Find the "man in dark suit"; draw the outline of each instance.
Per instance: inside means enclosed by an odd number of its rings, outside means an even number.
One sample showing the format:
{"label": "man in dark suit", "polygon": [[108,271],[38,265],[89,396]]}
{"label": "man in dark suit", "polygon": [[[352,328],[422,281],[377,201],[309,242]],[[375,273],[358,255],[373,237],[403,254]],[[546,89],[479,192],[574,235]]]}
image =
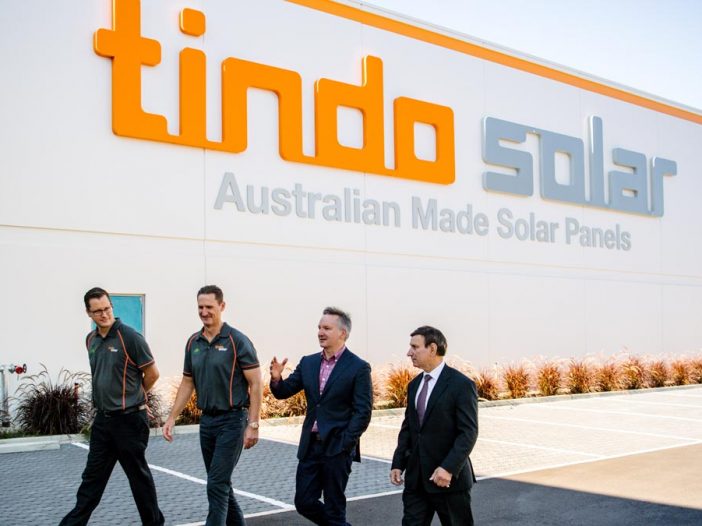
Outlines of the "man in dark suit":
{"label": "man in dark suit", "polygon": [[[408,402],[398,439],[398,445],[393,456],[390,479],[394,485],[406,484],[403,493],[404,512],[402,526],[429,526],[436,512],[444,526],[473,525],[470,491],[475,479],[469,457],[478,436],[477,393],[474,382],[442,361],[447,349],[446,339],[440,330],[425,325],[412,332],[408,354],[414,365],[424,371],[410,382],[408,389]],[[401,477],[404,470],[405,480]]]}
{"label": "man in dark suit", "polygon": [[[272,394],[279,399],[289,398],[304,389],[307,405],[307,411],[303,426],[297,455],[299,460],[296,477],[295,505],[298,513],[318,525],[347,526],[345,491],[353,460],[360,462],[359,438],[369,425],[372,409],[371,365],[351,352],[345,345],[352,326],[349,314],[330,306],[324,310],[318,326],[318,339],[323,352],[303,357],[294,371],[283,381],[282,374],[287,358],[279,362],[274,356],[270,368]],[[324,503],[319,500],[323,493]]]}

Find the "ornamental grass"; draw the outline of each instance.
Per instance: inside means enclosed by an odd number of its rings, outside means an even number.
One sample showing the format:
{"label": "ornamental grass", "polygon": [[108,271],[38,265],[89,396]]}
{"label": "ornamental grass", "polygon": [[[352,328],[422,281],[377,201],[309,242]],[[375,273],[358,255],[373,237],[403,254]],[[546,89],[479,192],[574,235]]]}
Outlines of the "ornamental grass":
{"label": "ornamental grass", "polygon": [[479,398],[481,398],[489,401],[498,399],[499,395],[499,388],[498,381],[495,375],[489,371],[485,370],[481,370],[476,376],[474,381],[475,381],[476,388]]}
{"label": "ornamental grass", "polygon": [[689,377],[690,383],[702,384],[702,358],[694,358],[689,361]]}
{"label": "ornamental grass", "polygon": [[594,382],[595,387],[598,391],[605,392],[621,389],[621,374],[618,364],[614,361],[610,360],[596,367]]}
{"label": "ornamental grass", "polygon": [[286,399],[279,399],[275,398],[270,390],[269,381],[264,380],[263,395],[261,407],[261,418],[265,419],[279,417],[292,417],[305,415],[307,407],[307,401],[303,390]]}
{"label": "ornamental grass", "polygon": [[570,393],[574,394],[581,393],[587,393],[591,391],[594,383],[595,373],[595,369],[584,360],[572,359],[568,365],[565,377],[565,383]]}
{"label": "ornamental grass", "polygon": [[509,397],[514,399],[524,397],[528,394],[530,377],[528,369],[525,364],[507,365],[502,374],[502,378],[507,388]]}
{"label": "ornamental grass", "polygon": [[642,358],[632,355],[625,359],[620,365],[622,386],[625,389],[631,390],[644,388],[647,384],[647,374],[646,365]]}
{"label": "ornamental grass", "polygon": [[191,396],[184,408],[176,420],[176,425],[184,425],[199,424],[202,412],[197,406],[197,396],[195,391],[193,391]]}
{"label": "ornamental grass", "polygon": [[148,422],[149,420],[149,427],[154,428],[161,427],[165,413],[163,397],[161,393],[156,391],[150,391],[146,399]]}
{"label": "ornamental grass", "polygon": [[44,435],[75,434],[80,432],[89,425],[92,415],[92,406],[88,397],[81,391],[80,386],[85,385],[90,385],[90,374],[81,372],[74,373],[62,368],[59,372],[55,383],[51,378],[45,366],[41,363],[42,371],[35,375],[25,376],[21,381],[16,391],[15,397],[18,401],[16,409],[15,423],[20,430],[29,435]]}
{"label": "ornamental grass", "polygon": [[648,364],[648,385],[651,387],[664,387],[669,377],[669,369],[664,360],[654,360]]}
{"label": "ornamental grass", "polygon": [[407,407],[407,391],[409,382],[416,376],[415,372],[405,365],[394,366],[385,374],[385,396],[388,403],[386,407],[391,408]]}
{"label": "ornamental grass", "polygon": [[548,361],[538,366],[536,377],[536,384],[538,393],[543,396],[549,396],[556,395],[561,387],[562,377],[560,366],[556,362]]}
{"label": "ornamental grass", "polygon": [[690,367],[688,363],[684,360],[676,360],[671,363],[670,367],[670,371],[671,379],[674,385],[687,385],[690,381]]}

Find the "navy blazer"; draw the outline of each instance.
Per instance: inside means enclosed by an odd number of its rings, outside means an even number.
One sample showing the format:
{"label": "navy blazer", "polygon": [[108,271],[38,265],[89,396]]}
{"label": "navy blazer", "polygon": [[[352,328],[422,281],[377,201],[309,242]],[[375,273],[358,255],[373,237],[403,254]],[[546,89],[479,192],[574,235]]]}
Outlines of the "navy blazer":
{"label": "navy blazer", "polygon": [[297,455],[300,460],[304,458],[310,443],[312,425],[316,421],[326,456],[333,456],[345,451],[351,452],[355,449],[354,460],[360,461],[360,451],[359,442],[361,434],[367,429],[372,413],[372,390],[370,365],[346,348],[334,368],[321,395],[319,388],[319,376],[322,360],[321,352],[303,357],[293,372],[284,380],[270,384],[271,393],[278,399],[289,398],[304,389],[307,403],[307,409]]}
{"label": "navy blazer", "polygon": [[[410,490],[418,488],[421,484],[428,493],[464,491],[471,487],[475,479],[469,456],[476,442],[478,434],[477,391],[474,382],[455,369],[445,365],[432,391],[428,401],[423,422],[420,426],[415,403],[416,395],[424,374],[417,375],[408,385],[408,402],[398,439],[398,445],[393,455],[392,468],[405,471],[405,486]],[[440,466],[453,475],[449,488],[439,487],[429,480],[435,469]]]}

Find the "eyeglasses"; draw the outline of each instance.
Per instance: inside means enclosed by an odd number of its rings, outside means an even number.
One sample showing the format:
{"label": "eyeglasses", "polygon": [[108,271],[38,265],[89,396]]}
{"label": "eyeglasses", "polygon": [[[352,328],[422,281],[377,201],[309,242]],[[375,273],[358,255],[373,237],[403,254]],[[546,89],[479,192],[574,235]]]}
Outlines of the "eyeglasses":
{"label": "eyeglasses", "polygon": [[112,306],[108,306],[107,308],[94,310],[89,311],[89,314],[94,317],[99,317],[103,315],[109,314],[110,311],[112,311]]}

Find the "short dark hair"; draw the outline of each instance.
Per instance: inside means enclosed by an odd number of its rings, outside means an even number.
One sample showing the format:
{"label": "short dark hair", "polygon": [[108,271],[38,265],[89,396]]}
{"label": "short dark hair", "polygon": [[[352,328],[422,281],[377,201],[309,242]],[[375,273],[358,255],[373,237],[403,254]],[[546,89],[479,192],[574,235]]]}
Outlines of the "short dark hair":
{"label": "short dark hair", "polygon": [[197,296],[203,295],[214,294],[215,298],[218,303],[222,303],[224,301],[224,297],[223,292],[221,288],[215,285],[207,285],[200,288],[197,294]]}
{"label": "short dark hair", "polygon": [[338,308],[334,307],[326,307],[323,311],[323,315],[334,315],[338,317],[338,321],[339,327],[345,330],[348,336],[350,334],[352,326],[351,316],[346,312]]}
{"label": "short dark hair", "polygon": [[84,296],[84,302],[86,310],[89,310],[90,306],[89,304],[91,299],[99,299],[106,296],[112,305],[111,297],[107,291],[99,287],[94,287],[87,291]]}
{"label": "short dark hair", "polygon": [[447,340],[441,331],[431,326],[422,326],[414,330],[410,336],[414,336],[419,335],[424,337],[425,347],[426,347],[433,343],[437,345],[437,355],[444,356],[447,350]]}

